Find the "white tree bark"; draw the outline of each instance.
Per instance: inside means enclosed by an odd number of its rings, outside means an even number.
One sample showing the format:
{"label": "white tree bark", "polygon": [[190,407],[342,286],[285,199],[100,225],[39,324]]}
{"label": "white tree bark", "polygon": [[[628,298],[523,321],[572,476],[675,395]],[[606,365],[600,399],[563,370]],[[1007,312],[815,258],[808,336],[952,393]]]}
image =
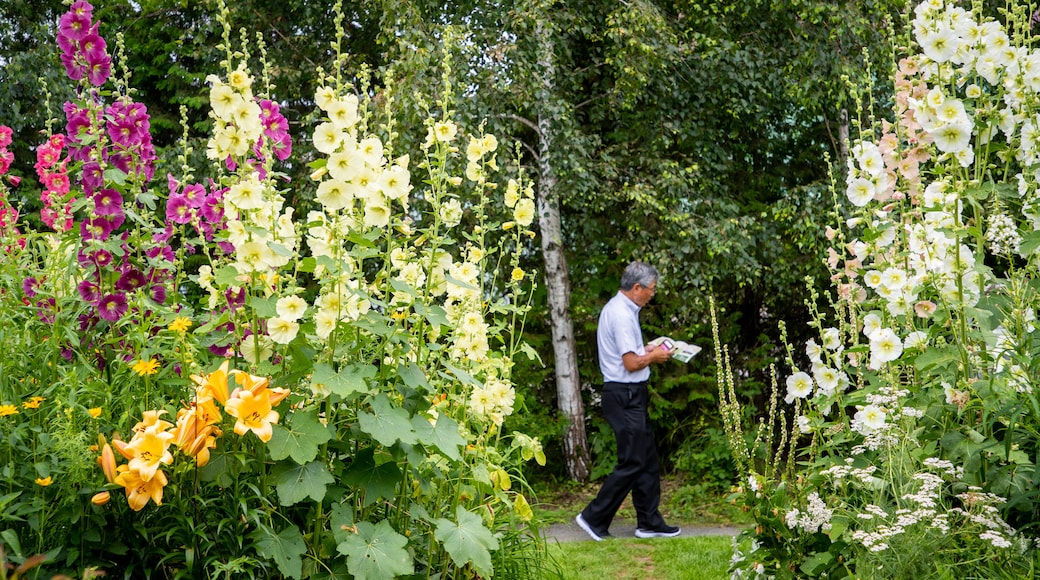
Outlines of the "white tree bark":
{"label": "white tree bark", "polygon": [[536,28],[539,46],[539,63],[542,96],[538,117],[539,150],[538,161],[539,177],[536,199],[541,235],[541,244],[543,256],[555,362],[555,374],[559,409],[568,420],[568,427],[563,439],[563,447],[568,476],[577,481],[587,481],[590,471],[590,464],[585,427],[584,406],[582,401],[573,326],[569,311],[570,293],[569,273],[562,241],[562,229],[553,151],[555,137],[552,111],[547,109],[548,97],[554,94],[555,76],[554,45],[551,32],[546,30],[543,23],[539,21]]}

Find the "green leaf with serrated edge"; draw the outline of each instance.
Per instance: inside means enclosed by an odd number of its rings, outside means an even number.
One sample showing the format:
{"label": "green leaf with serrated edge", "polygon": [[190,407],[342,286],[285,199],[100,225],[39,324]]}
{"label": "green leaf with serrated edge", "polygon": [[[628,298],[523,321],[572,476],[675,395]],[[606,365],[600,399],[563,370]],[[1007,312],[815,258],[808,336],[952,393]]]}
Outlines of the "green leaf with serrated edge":
{"label": "green leaf with serrated edge", "polygon": [[320,422],[317,413],[317,408],[294,412],[291,417],[291,424],[274,426],[274,433],[268,445],[272,459],[278,461],[290,456],[296,463],[303,464],[314,460],[318,453],[320,446],[330,440],[332,436],[327,427]]}
{"label": "green leaf with serrated edge", "polygon": [[329,516],[330,528],[337,543],[345,541],[349,537],[355,534],[354,527],[355,523],[353,506],[347,503],[337,503],[332,505]]}
{"label": "green leaf with serrated edge", "polygon": [[465,440],[459,433],[458,424],[447,415],[439,415],[434,425],[425,417],[417,415],[412,418],[412,424],[421,444],[435,447],[446,456],[456,461],[461,459],[460,448],[466,444]]}
{"label": "green leaf with serrated edge", "polygon": [[353,535],[337,545],[337,550],[347,557],[348,571],[358,580],[381,580],[414,573],[414,565],[411,557],[405,547],[408,541],[406,537],[396,532],[387,521],[383,520],[376,524],[361,522],[357,524],[357,534]]}
{"label": "green leaf with serrated edge", "polygon": [[321,462],[315,461],[304,465],[283,463],[278,466],[273,474],[280,505],[285,506],[293,505],[308,498],[317,501],[323,500],[326,492],[327,486],[334,483],[335,479]]}
{"label": "green leaf with serrated edge", "polygon": [[428,392],[432,389],[424,373],[415,363],[410,362],[406,365],[400,365],[397,369],[399,375],[407,386],[416,389],[421,389]]}
{"label": "green leaf with serrated edge", "polygon": [[457,521],[453,522],[444,518],[435,519],[436,528],[434,537],[439,540],[459,568],[471,563],[480,577],[492,577],[492,565],[490,551],[498,549],[498,541],[491,532],[483,524],[481,517],[468,511],[460,505],[456,510]]}
{"label": "green leaf with serrated edge", "polygon": [[297,526],[291,525],[276,535],[272,529],[261,525],[249,535],[254,542],[257,553],[275,562],[278,566],[280,572],[286,577],[299,579],[303,577],[302,562],[302,557],[307,551],[306,543]]}
{"label": "green leaf with serrated edge", "polygon": [[358,452],[355,456],[353,461],[341,478],[343,483],[364,491],[364,506],[371,505],[381,498],[389,499],[395,496],[397,487],[402,477],[402,473],[396,463],[390,462],[376,465],[374,455],[374,448],[369,447]]}
{"label": "green leaf with serrated edge", "polygon": [[411,425],[408,412],[401,408],[393,406],[388,397],[381,393],[373,399],[371,406],[372,413],[362,412],[358,414],[358,422],[361,430],[367,433],[384,446],[391,446],[398,440],[406,444],[413,444],[417,442],[417,436]]}

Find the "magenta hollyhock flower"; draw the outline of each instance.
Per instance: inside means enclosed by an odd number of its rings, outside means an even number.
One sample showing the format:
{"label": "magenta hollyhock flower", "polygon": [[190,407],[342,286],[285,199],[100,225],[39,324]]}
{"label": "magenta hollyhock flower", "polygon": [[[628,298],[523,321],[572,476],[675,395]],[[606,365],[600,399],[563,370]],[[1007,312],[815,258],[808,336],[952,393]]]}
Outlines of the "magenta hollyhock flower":
{"label": "magenta hollyhock flower", "polygon": [[37,289],[39,282],[35,277],[28,277],[23,280],[22,285],[23,292],[26,297],[31,298],[35,297],[37,293]]}
{"label": "magenta hollyhock flower", "polygon": [[66,128],[66,133],[68,136],[68,146],[81,145],[81,139],[91,131],[91,124],[89,114],[85,108],[81,108],[70,102],[66,102],[64,106],[64,110],[67,119]]}
{"label": "magenta hollyhock flower", "polygon": [[201,184],[192,184],[190,185],[186,185],[183,190],[183,196],[187,199],[189,206],[195,209],[199,209],[203,207],[207,196],[205,189]]}
{"label": "magenta hollyhock flower", "polygon": [[87,74],[87,67],[85,66],[77,59],[75,54],[63,52],[60,56],[60,60],[64,67],[67,75],[71,80],[78,81],[82,79]]}
{"label": "magenta hollyhock flower", "polygon": [[88,66],[106,60],[110,60],[107,51],[107,43],[98,33],[96,24],[89,33],[79,40],[79,51],[82,55]]}
{"label": "magenta hollyhock flower", "polygon": [[96,216],[92,218],[81,222],[80,231],[81,238],[85,241],[104,241],[108,239],[116,227],[113,220],[107,219],[107,216]]}
{"label": "magenta hollyhock flower", "polygon": [[91,161],[83,165],[82,172],[81,183],[88,194],[93,193],[104,184],[103,173],[100,164],[95,161]]}
{"label": "magenta hollyhock flower", "polygon": [[121,293],[106,294],[100,301],[97,306],[98,315],[102,319],[111,322],[117,321],[126,314],[128,307],[126,296]]}
{"label": "magenta hollyhock flower", "polygon": [[94,86],[103,86],[111,74],[111,64],[110,60],[109,60],[89,64],[86,70],[86,75],[90,83]]}
{"label": "magenta hollyhock flower", "polygon": [[153,301],[159,304],[163,304],[166,300],[167,295],[165,286],[160,284],[156,284],[151,286],[151,290],[150,295]]}
{"label": "magenta hollyhock flower", "polygon": [[123,201],[120,193],[114,189],[108,188],[97,192],[93,197],[95,205],[95,214],[101,216],[124,216]]}
{"label": "magenta hollyhock flower", "polygon": [[56,302],[54,298],[49,298],[42,300],[35,303],[36,308],[38,309],[36,313],[41,322],[48,324],[53,324],[55,319],[54,314],[54,310]]}
{"label": "magenta hollyhock flower", "polygon": [[97,304],[101,297],[100,288],[96,282],[89,280],[82,280],[77,286],[77,290],[81,299],[85,302],[92,304]]}
{"label": "magenta hollyhock flower", "polygon": [[102,249],[82,252],[78,255],[78,260],[82,268],[86,268],[92,265],[100,269],[107,269],[113,262],[113,256],[109,251]]}
{"label": "magenta hollyhock flower", "polygon": [[113,143],[128,148],[138,144],[140,138],[137,133],[137,129],[133,122],[125,118],[108,120],[106,131]]}
{"label": "magenta hollyhock flower", "polygon": [[75,41],[80,40],[90,32],[91,26],[91,11],[79,11],[71,10],[62,15],[59,21],[59,27],[58,32],[60,36]]}
{"label": "magenta hollyhock flower", "polygon": [[204,199],[201,209],[201,214],[205,221],[211,224],[216,224],[220,222],[223,217],[223,211],[221,205],[221,198],[217,195],[210,194]]}
{"label": "magenta hollyhock flower", "polygon": [[170,196],[167,202],[166,217],[168,221],[179,224],[186,224],[191,222],[193,216],[193,212],[187,199],[184,195],[177,194]]}

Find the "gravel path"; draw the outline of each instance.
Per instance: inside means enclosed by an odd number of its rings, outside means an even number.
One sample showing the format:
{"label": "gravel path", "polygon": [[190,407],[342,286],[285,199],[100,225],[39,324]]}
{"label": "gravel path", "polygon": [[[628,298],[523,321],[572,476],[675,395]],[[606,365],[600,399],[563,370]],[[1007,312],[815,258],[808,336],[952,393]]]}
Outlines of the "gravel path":
{"label": "gravel path", "polygon": [[[576,523],[572,522],[566,523],[553,524],[543,528],[543,533],[548,541],[568,542],[573,541],[590,541],[592,540]],[[680,537],[712,535],[721,535],[734,536],[741,532],[740,528],[720,526],[685,526],[677,523],[681,528]],[[615,520],[609,531],[614,538],[635,539],[634,533],[636,528],[635,523],[622,520]],[[658,538],[655,540],[668,539],[666,538]]]}

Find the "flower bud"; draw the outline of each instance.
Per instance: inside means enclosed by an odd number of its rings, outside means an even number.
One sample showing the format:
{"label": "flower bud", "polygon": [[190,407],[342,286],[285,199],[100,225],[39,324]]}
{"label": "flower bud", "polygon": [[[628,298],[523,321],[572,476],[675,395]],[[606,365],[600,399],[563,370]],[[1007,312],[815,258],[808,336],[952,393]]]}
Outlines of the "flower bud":
{"label": "flower bud", "polygon": [[108,503],[111,497],[110,492],[105,491],[95,494],[91,499],[91,503],[95,505],[100,506],[104,505]]}

